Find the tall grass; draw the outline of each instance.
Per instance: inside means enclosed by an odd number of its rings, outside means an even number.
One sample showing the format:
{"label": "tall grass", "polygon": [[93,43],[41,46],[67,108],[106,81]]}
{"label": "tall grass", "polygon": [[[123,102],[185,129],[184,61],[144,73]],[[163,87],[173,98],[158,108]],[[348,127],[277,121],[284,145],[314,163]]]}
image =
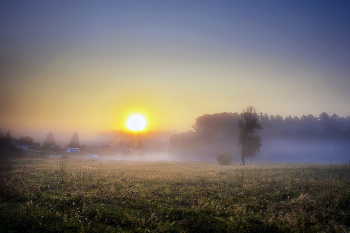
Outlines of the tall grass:
{"label": "tall grass", "polygon": [[244,166],[220,166],[214,163],[147,163],[72,161],[18,160],[11,163],[1,164],[0,189],[0,210],[2,214],[0,222],[0,230],[18,232],[71,232],[234,232],[350,232],[350,226],[350,165],[277,165],[267,164]]}

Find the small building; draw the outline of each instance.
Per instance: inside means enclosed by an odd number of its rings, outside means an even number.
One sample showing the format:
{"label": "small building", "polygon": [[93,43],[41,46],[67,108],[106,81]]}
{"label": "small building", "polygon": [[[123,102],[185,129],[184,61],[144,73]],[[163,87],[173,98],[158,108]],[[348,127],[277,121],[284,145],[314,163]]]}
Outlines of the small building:
{"label": "small building", "polygon": [[76,148],[68,147],[66,151],[66,153],[76,153],[80,152],[80,148]]}

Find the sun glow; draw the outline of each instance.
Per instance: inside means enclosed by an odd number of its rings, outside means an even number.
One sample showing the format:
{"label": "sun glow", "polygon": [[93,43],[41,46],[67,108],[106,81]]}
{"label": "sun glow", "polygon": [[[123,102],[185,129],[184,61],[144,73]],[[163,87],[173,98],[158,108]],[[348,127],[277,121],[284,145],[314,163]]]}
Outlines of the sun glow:
{"label": "sun glow", "polygon": [[127,121],[127,128],[130,130],[135,131],[135,132],[144,130],[146,126],[146,120],[144,116],[137,114],[130,116]]}

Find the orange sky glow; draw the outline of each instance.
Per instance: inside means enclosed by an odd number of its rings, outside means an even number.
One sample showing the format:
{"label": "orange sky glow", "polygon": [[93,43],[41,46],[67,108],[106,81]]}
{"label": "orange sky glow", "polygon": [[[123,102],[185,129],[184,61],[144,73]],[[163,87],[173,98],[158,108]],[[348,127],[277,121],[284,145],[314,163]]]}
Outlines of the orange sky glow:
{"label": "orange sky glow", "polygon": [[[99,4],[87,1],[83,8],[76,3],[46,3],[39,6],[29,2],[21,9],[10,2],[3,5],[1,12],[1,43],[0,129],[5,130],[28,130],[73,132],[77,130],[82,135],[107,130],[127,130],[126,121],[131,114],[143,114],[148,122],[145,130],[170,130],[185,131],[190,130],[197,117],[207,113],[230,112],[240,112],[251,104],[260,112],[282,116],[310,114],[317,116],[324,111],[342,116],[350,116],[349,93],[349,40],[347,14],[335,14],[339,9],[326,8],[330,11],[326,15],[308,14],[308,5],[283,5],[271,7],[268,2],[258,6],[245,3],[211,3],[159,2],[151,6],[140,1],[138,5],[129,3]],[[335,31],[333,25],[337,25],[340,31]]]}

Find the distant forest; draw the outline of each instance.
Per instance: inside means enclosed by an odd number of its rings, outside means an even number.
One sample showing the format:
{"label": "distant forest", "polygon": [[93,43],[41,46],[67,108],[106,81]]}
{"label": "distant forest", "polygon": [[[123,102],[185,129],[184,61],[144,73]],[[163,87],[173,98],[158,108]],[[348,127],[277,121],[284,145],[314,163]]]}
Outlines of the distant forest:
{"label": "distant forest", "polygon": [[[289,116],[285,118],[279,115],[271,115],[260,113],[259,120],[263,128],[259,133],[262,138],[262,144],[261,153],[251,161],[268,162],[311,162],[330,163],[349,162],[350,158],[350,117],[340,117],[335,114],[330,116],[324,112],[317,117],[310,114],[300,117],[296,117]],[[191,161],[214,161],[217,155],[226,151],[232,154],[236,162],[239,162],[240,151],[237,145],[239,130],[238,125],[238,121],[242,119],[242,115],[238,113],[225,113],[206,114],[196,118],[193,130],[173,135],[170,139],[170,146],[169,151],[171,156]]]}

